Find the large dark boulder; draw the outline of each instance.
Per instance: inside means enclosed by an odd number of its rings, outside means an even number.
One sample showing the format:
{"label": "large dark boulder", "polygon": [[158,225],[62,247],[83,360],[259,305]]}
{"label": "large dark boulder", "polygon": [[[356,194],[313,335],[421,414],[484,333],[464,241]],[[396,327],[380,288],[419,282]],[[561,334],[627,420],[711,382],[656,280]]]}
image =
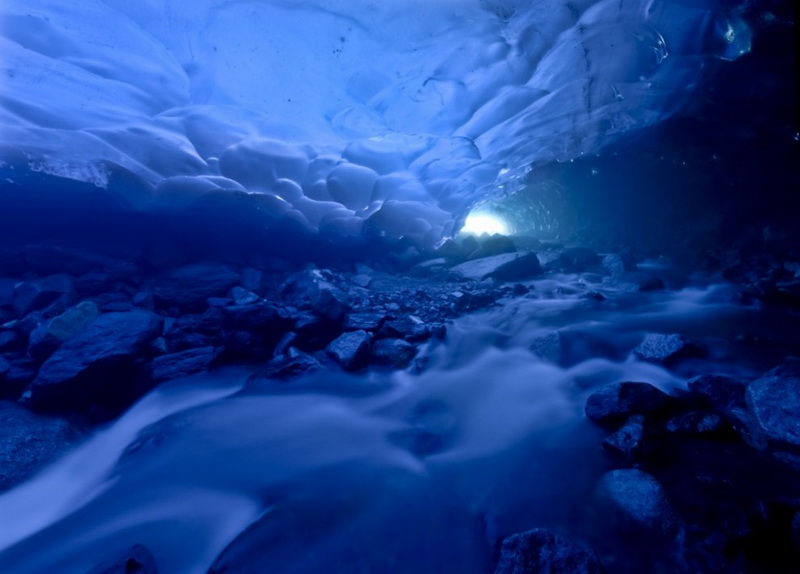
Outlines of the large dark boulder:
{"label": "large dark boulder", "polygon": [[367,365],[370,354],[370,348],[372,336],[364,330],[349,332],[344,333],[331,342],[326,349],[327,354],[346,370],[350,371],[359,369]]}
{"label": "large dark boulder", "polygon": [[300,309],[308,309],[329,321],[337,323],[343,321],[350,309],[350,298],[347,292],[335,286],[330,280],[330,273],[314,269],[298,273],[289,278],[282,286],[281,292],[287,304],[294,306]]}
{"label": "large dark boulder", "polygon": [[214,347],[207,346],[164,355],[154,358],[151,364],[152,376],[153,381],[158,383],[207,371],[215,361],[217,352]]}
{"label": "large dark boulder", "polygon": [[228,266],[216,263],[199,263],[181,267],[165,272],[158,277],[153,286],[153,292],[158,303],[165,307],[174,306],[186,311],[195,311],[206,307],[208,298],[225,296],[230,288],[240,282],[240,275],[235,270]]}
{"label": "large dark boulder", "polygon": [[667,535],[676,533],[678,525],[674,512],[667,498],[664,488],[653,476],[637,469],[621,469],[608,472],[601,479],[597,488],[596,495],[609,524],[624,531],[639,532],[643,529]]}
{"label": "large dark boulder", "polygon": [[61,345],[79,332],[98,317],[100,313],[95,303],[88,301],[84,301],[40,325],[31,332],[29,337],[28,352],[31,357],[40,361],[45,359]]}
{"label": "large dark boulder", "polygon": [[503,541],[499,561],[494,574],[600,574],[605,571],[594,553],[581,546],[556,536],[550,531],[543,529],[536,529],[510,536]]}
{"label": "large dark boulder", "polygon": [[533,278],[543,273],[538,256],[534,253],[505,253],[473,260],[454,266],[451,270],[463,279],[480,280],[488,278],[494,278],[501,281],[519,281]]}
{"label": "large dark boulder", "polygon": [[644,340],[632,351],[639,359],[650,362],[662,364],[666,366],[672,366],[685,359],[705,356],[706,352],[702,347],[678,334],[671,334],[650,333],[644,336]]}
{"label": "large dark boulder", "polygon": [[784,365],[771,370],[748,386],[746,394],[747,411],[749,416],[749,438],[753,445],[761,451],[787,465],[795,471],[800,473],[800,365]]}
{"label": "large dark boulder", "polygon": [[700,398],[710,407],[719,412],[727,414],[734,409],[740,409],[745,407],[745,396],[747,388],[747,382],[726,376],[713,374],[704,374],[688,380],[687,385],[689,391]]}
{"label": "large dark boulder", "polygon": [[601,425],[614,427],[626,420],[629,416],[637,414],[646,414],[658,411],[666,407],[669,401],[669,396],[649,383],[639,382],[620,382],[607,385],[597,390],[588,397],[585,407],[585,413],[589,419]]}
{"label": "large dark boulder", "polygon": [[417,347],[401,339],[393,338],[387,338],[376,341],[372,348],[372,361],[379,365],[389,367],[395,369],[402,369],[407,367],[416,355],[417,351]]}
{"label": "large dark boulder", "polygon": [[26,391],[25,397],[33,407],[58,408],[73,406],[85,406],[93,402],[109,400],[113,402],[131,400],[136,394],[132,388],[126,388],[140,361],[145,358],[150,342],[161,333],[162,318],[149,311],[138,310],[127,312],[103,314],[55,351],[41,367],[36,378]]}
{"label": "large dark boulder", "polygon": [[81,425],[66,419],[35,414],[15,402],[9,401],[0,401],[0,492],[7,490],[28,479],[46,465],[74,446],[85,437],[85,431]]}
{"label": "large dark boulder", "polygon": [[643,415],[632,415],[621,428],[606,438],[603,442],[603,447],[609,452],[627,462],[633,462],[639,459],[644,452],[646,444],[645,439],[645,420]]}
{"label": "large dark boulder", "polygon": [[61,274],[19,283],[15,287],[13,306],[19,316],[27,315],[32,311],[43,309],[60,299],[73,300],[76,295],[75,282],[70,275]]}

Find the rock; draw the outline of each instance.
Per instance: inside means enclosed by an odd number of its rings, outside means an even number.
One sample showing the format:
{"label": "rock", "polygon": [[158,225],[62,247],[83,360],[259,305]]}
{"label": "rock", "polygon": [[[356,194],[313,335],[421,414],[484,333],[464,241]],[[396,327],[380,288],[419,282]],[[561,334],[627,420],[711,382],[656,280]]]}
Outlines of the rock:
{"label": "rock", "polygon": [[258,295],[242,287],[237,287],[231,288],[229,295],[234,302],[235,305],[247,305],[255,303],[261,298]]}
{"label": "rock", "polygon": [[686,383],[690,392],[701,397],[706,404],[719,412],[726,414],[730,413],[733,408],[745,408],[745,395],[747,388],[747,382],[720,375],[704,374],[693,378]]}
{"label": "rock", "polygon": [[181,352],[162,355],[153,359],[151,365],[153,382],[158,383],[207,371],[211,366],[216,358],[216,351],[214,347],[207,346],[195,349],[189,349]]}
{"label": "rock", "polygon": [[35,377],[38,371],[38,365],[26,355],[7,355],[6,359],[10,365],[4,376],[0,378],[3,384],[0,388],[0,394],[11,397],[18,397],[22,391]]}
{"label": "rock", "polygon": [[135,398],[136,391],[124,383],[130,383],[137,362],[148,349],[150,342],[161,333],[162,318],[149,311],[137,310],[123,313],[110,313],[101,315],[76,335],[67,341],[47,359],[40,369],[36,378],[26,391],[26,397],[33,406],[40,408],[59,408],[73,406],[84,406],[96,402],[125,402]]}
{"label": "rock", "polygon": [[622,427],[603,441],[603,446],[606,450],[615,455],[628,462],[632,462],[639,459],[643,453],[644,447],[644,426],[645,418],[641,415],[634,415],[629,418]]}
{"label": "rock", "polygon": [[277,340],[291,325],[290,321],[286,318],[282,312],[275,307],[267,303],[235,305],[222,308],[223,325],[228,329],[245,330],[271,335],[271,339]]}
{"label": "rock", "polygon": [[9,330],[2,330],[0,333],[0,352],[14,351],[24,347],[24,340],[17,332]]}
{"label": "rock", "polygon": [[510,536],[503,541],[498,564],[494,574],[602,574],[604,569],[594,553],[578,545],[563,539],[544,529],[536,529]]}
{"label": "rock", "polygon": [[74,279],[70,275],[61,274],[16,284],[13,305],[18,316],[24,316],[35,310],[40,310],[52,304],[58,299],[63,298],[73,301],[76,292]]}
{"label": "rock", "polygon": [[317,371],[322,369],[322,365],[317,359],[310,355],[303,353],[292,356],[285,356],[277,357],[270,362],[267,367],[249,380],[248,384],[258,384],[266,379],[275,380],[291,380]]}
{"label": "rock", "polygon": [[650,333],[645,335],[644,340],[632,351],[639,359],[650,362],[662,364],[666,366],[673,366],[683,359],[706,356],[706,351],[697,344],[690,341],[681,335],[677,334],[668,334]]}
{"label": "rock", "polygon": [[367,365],[370,354],[370,347],[372,336],[364,330],[347,332],[339,336],[328,345],[326,349],[326,353],[345,369],[350,371],[359,369]]}
{"label": "rock", "polygon": [[388,318],[387,314],[381,313],[362,312],[364,313],[352,313],[347,316],[344,325],[344,329],[349,331],[354,330],[377,331]]}
{"label": "rock", "polygon": [[235,270],[228,266],[216,263],[201,263],[180,267],[161,274],[156,280],[153,286],[153,291],[156,301],[164,307],[174,306],[187,311],[199,310],[207,306],[207,299],[212,297],[225,295],[229,289],[240,281],[240,276]]}
{"label": "rock", "polygon": [[298,314],[295,318],[293,329],[297,336],[294,343],[297,347],[307,351],[315,351],[323,348],[340,334],[340,329],[338,324],[329,320],[309,312]]}
{"label": "rock", "polygon": [[144,546],[140,544],[135,544],[119,556],[98,565],[90,570],[87,574],[158,574],[158,569],[155,558],[151,552]]}
{"label": "rock", "polygon": [[248,361],[253,360],[260,361],[270,357],[274,348],[275,341],[271,337],[255,332],[242,330],[224,331],[223,338],[224,349],[223,358],[227,361]]}
{"label": "rock", "polygon": [[557,267],[567,273],[578,273],[586,271],[588,267],[601,264],[601,259],[597,253],[589,248],[581,247],[571,247],[563,250],[557,260]]}
{"label": "rock", "polygon": [[84,301],[42,324],[31,332],[29,339],[28,352],[35,360],[42,361],[52,354],[59,346],[74,336],[101,314],[94,302]]}
{"label": "rock", "polygon": [[617,278],[622,277],[628,268],[622,256],[618,254],[607,254],[602,259],[601,263],[603,267],[612,277]]}
{"label": "rock", "polygon": [[669,401],[669,396],[649,383],[637,382],[621,382],[607,385],[597,390],[588,397],[585,408],[586,415],[592,421],[605,426],[616,426],[630,416],[636,414],[646,414],[658,411],[666,407]]}
{"label": "rock", "polygon": [[372,359],[376,364],[390,367],[396,369],[402,369],[408,366],[415,356],[417,352],[417,348],[413,345],[401,339],[394,338],[379,339],[373,344],[372,351]]}
{"label": "rock", "polygon": [[585,332],[573,329],[563,329],[535,337],[528,346],[531,352],[543,359],[565,367],[571,366],[591,358],[603,357],[615,360],[622,359],[622,352],[611,344],[606,337],[602,337],[590,332]]}
{"label": "rock", "polygon": [[77,291],[83,296],[92,296],[113,290],[118,280],[112,274],[99,270],[91,270],[79,276],[76,281]]}
{"label": "rock", "polygon": [[309,309],[318,315],[333,322],[341,322],[350,310],[349,298],[347,294],[325,279],[323,273],[319,270],[308,270],[295,275],[285,282],[281,290],[283,296],[288,304],[303,309]]}
{"label": "rock", "polygon": [[38,415],[12,401],[0,401],[0,492],[5,491],[27,480],[42,468],[76,445],[85,435],[85,431],[80,425],[66,419]]}
{"label": "rock", "polygon": [[542,270],[538,257],[535,253],[506,253],[473,260],[454,266],[451,271],[464,278],[478,281],[488,278],[494,278],[503,281],[519,281],[533,278],[541,274]]}
{"label": "rock", "polygon": [[662,486],[653,476],[636,469],[620,469],[608,472],[601,478],[596,493],[599,501],[605,508],[611,523],[623,530],[635,532],[643,528],[649,530],[666,534],[674,532],[677,525],[675,517]]}
{"label": "rock", "polygon": [[494,256],[495,255],[515,252],[517,248],[512,239],[505,235],[495,234],[490,236],[485,236],[478,238],[479,246],[469,254],[469,259],[476,259]]}
{"label": "rock", "polygon": [[796,472],[800,472],[800,367],[793,365],[783,365],[769,371],[748,386],[746,394],[746,402],[749,419],[750,440],[758,450],[780,461]]}
{"label": "rock", "polygon": [[665,428],[668,432],[687,435],[699,435],[718,434],[724,432],[729,428],[725,420],[718,414],[699,411],[692,411],[670,418],[666,423]]}
{"label": "rock", "polygon": [[379,336],[386,338],[406,338],[413,337],[422,322],[421,320],[415,317],[406,315],[397,318],[389,319],[383,323],[379,331]]}

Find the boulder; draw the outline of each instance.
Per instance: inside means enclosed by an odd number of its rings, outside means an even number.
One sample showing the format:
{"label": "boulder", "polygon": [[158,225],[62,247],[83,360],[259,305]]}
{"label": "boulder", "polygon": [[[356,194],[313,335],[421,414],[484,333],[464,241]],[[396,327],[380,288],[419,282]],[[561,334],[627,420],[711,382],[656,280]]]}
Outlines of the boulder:
{"label": "boulder", "polygon": [[33,311],[43,309],[60,299],[74,300],[76,292],[74,279],[70,275],[60,274],[20,283],[15,286],[13,306],[19,317],[26,315]]}
{"label": "boulder", "polygon": [[691,393],[701,398],[705,404],[717,411],[726,414],[730,413],[734,409],[745,408],[745,397],[747,386],[747,382],[729,377],[715,374],[705,374],[690,379],[686,384]]}
{"label": "boulder", "polygon": [[72,405],[84,406],[97,400],[120,398],[131,400],[132,389],[125,388],[124,381],[130,382],[136,364],[148,349],[150,342],[161,333],[162,318],[149,311],[137,310],[120,313],[109,313],[100,316],[56,350],[41,367],[36,378],[27,389],[25,397],[34,407],[55,408]]}
{"label": "boulder", "polygon": [[277,357],[268,363],[265,369],[252,377],[247,383],[251,385],[257,385],[267,380],[273,380],[288,381],[318,371],[322,369],[322,365],[317,359],[310,355],[302,353],[292,356],[285,356]]}
{"label": "boulder", "polygon": [[636,469],[618,469],[606,473],[601,479],[598,485],[596,495],[611,523],[622,530],[636,532],[642,529],[667,534],[674,533],[677,525],[676,518],[662,486],[653,476]]}
{"label": "boulder", "polygon": [[710,435],[723,433],[730,428],[725,419],[719,414],[700,411],[690,411],[671,418],[665,423],[665,429],[671,433],[686,435]]}
{"label": "boulder", "polygon": [[621,382],[607,385],[597,390],[588,397],[585,408],[586,415],[592,421],[605,426],[617,426],[632,415],[653,413],[665,408],[668,404],[670,398],[667,394],[650,384],[642,382]]}
{"label": "boulder", "polygon": [[365,331],[360,330],[344,333],[332,341],[326,348],[326,353],[346,370],[352,371],[366,366],[370,355],[370,347],[372,336]]}
{"label": "boulder", "polygon": [[603,441],[603,447],[609,452],[627,462],[632,462],[638,460],[644,452],[644,439],[645,435],[644,428],[645,419],[643,415],[634,415],[629,418],[623,426]]}
{"label": "boulder", "polygon": [[669,366],[673,366],[682,360],[689,358],[702,357],[706,355],[706,351],[699,345],[678,334],[670,334],[650,333],[645,335],[644,339],[633,351],[634,355],[642,360]]}
{"label": "boulder", "polygon": [[510,536],[502,542],[499,561],[494,574],[601,574],[605,571],[595,554],[581,546],[556,536],[550,531],[543,529],[536,529]]}
{"label": "boulder", "polygon": [[505,253],[473,260],[454,266],[451,270],[462,278],[479,281],[488,278],[492,278],[502,281],[518,281],[530,279],[542,274],[542,270],[537,254],[530,252],[521,253]]}
{"label": "boulder", "polygon": [[78,424],[67,419],[38,415],[12,401],[0,401],[0,492],[5,491],[25,481],[46,465],[76,445],[85,435],[85,430]]}
{"label": "boulder", "polygon": [[229,293],[230,298],[233,300],[235,305],[249,305],[257,302],[260,298],[256,293],[242,287],[236,286],[231,289]]}
{"label": "boulder", "polygon": [[402,369],[408,366],[416,355],[417,349],[414,345],[397,338],[387,338],[378,340],[373,344],[372,351],[372,359],[376,364],[390,367],[394,369]]}
{"label": "boulder", "polygon": [[748,386],[746,394],[747,411],[749,420],[749,439],[757,449],[787,465],[796,472],[800,472],[800,365],[783,365],[769,371]]}
{"label": "boulder", "polygon": [[601,264],[601,258],[596,252],[589,248],[583,247],[572,247],[563,250],[556,261],[559,269],[569,273],[578,273],[586,271],[589,267]]}
{"label": "boulder", "polygon": [[347,316],[344,325],[344,329],[349,331],[356,330],[363,330],[372,332],[377,331],[388,317],[385,313],[363,312],[352,313]]}
{"label": "boulder", "polygon": [[154,282],[153,291],[156,301],[163,307],[175,306],[182,310],[189,311],[199,310],[206,307],[208,298],[225,295],[230,289],[240,281],[240,276],[235,270],[228,266],[216,263],[200,263],[180,267],[161,274]]}
{"label": "boulder", "polygon": [[350,310],[350,304],[348,294],[335,286],[325,278],[324,274],[319,270],[314,269],[301,272],[296,274],[287,280],[282,287],[281,292],[287,304],[303,309],[309,309],[318,315],[332,322],[341,322]]}
{"label": "boulder", "polygon": [[228,329],[246,330],[273,335],[276,340],[288,329],[291,323],[279,309],[267,303],[258,303],[254,304],[234,305],[222,308],[223,325]]}
{"label": "boulder", "polygon": [[84,301],[40,325],[31,332],[29,337],[28,352],[32,358],[41,361],[45,359],[61,345],[79,332],[101,314],[95,303],[88,301]]}
{"label": "boulder", "polygon": [[191,375],[207,371],[211,366],[216,358],[216,351],[214,347],[208,346],[199,348],[186,350],[181,352],[162,355],[153,359],[151,366],[152,378],[154,382],[158,383]]}

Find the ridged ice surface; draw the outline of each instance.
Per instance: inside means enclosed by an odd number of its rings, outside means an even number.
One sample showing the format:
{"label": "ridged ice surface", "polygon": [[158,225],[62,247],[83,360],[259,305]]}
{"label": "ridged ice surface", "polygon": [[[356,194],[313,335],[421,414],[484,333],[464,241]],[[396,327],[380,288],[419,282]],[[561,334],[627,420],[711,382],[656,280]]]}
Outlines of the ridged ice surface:
{"label": "ridged ice surface", "polygon": [[656,123],[679,109],[703,76],[710,58],[732,59],[749,50],[750,32],[729,3],[712,0],[382,0],[136,0],[7,0],[2,3],[1,159],[9,165],[107,186],[110,174],[127,169],[149,184],[150,194],[128,199],[136,209],[181,209],[205,194],[222,190],[250,198],[267,217],[292,218],[310,229],[326,228],[357,235],[367,219],[385,234],[431,241],[452,231],[453,217],[462,217],[473,203],[505,186],[513,187],[533,164],[592,154],[621,133]]}

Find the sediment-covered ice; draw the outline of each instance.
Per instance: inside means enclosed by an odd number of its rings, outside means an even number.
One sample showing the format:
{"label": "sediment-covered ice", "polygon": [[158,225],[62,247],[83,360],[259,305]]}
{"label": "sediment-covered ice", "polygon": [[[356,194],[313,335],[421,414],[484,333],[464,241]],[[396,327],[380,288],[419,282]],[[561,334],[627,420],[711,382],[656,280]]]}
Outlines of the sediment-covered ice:
{"label": "sediment-covered ice", "polygon": [[389,235],[431,241],[453,231],[453,225],[482,197],[517,184],[532,164],[593,154],[622,133],[656,123],[679,109],[715,59],[732,59],[749,50],[750,33],[733,2],[664,0],[388,0],[380,3],[367,0],[87,0],[77,3],[54,0],[6,0],[2,5],[0,159],[8,165],[107,186],[107,170],[129,170],[152,189],[152,197],[137,198],[134,209],[177,209],[208,193],[228,191],[257,210],[271,211],[264,221],[289,215],[312,230],[326,226],[357,235],[365,223]]}

